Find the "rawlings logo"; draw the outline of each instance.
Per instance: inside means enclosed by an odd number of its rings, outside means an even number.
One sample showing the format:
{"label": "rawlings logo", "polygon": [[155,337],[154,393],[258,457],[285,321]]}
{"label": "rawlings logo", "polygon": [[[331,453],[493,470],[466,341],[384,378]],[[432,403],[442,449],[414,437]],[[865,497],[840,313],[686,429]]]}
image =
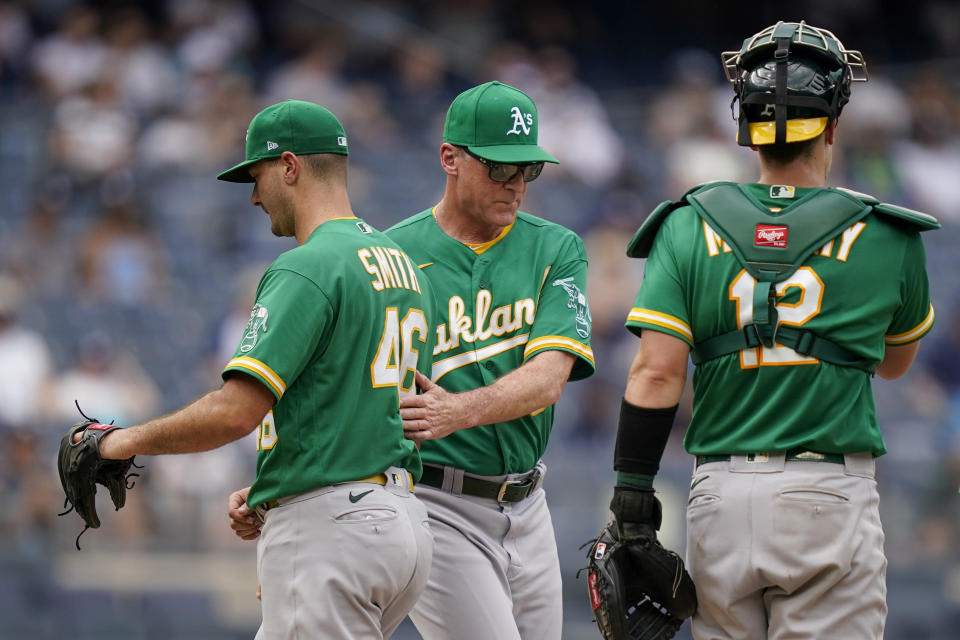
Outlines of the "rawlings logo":
{"label": "rawlings logo", "polygon": [[107,430],[113,428],[113,425],[109,425],[100,423],[96,423],[90,425],[85,428],[88,430]]}
{"label": "rawlings logo", "polygon": [[595,573],[591,572],[588,576],[588,586],[592,608],[594,611],[598,609],[601,603],[597,587],[597,577]]}
{"label": "rawlings logo", "polygon": [[755,245],[763,247],[773,247],[782,248],[787,247],[788,227],[784,225],[771,225],[757,224],[755,231]]}

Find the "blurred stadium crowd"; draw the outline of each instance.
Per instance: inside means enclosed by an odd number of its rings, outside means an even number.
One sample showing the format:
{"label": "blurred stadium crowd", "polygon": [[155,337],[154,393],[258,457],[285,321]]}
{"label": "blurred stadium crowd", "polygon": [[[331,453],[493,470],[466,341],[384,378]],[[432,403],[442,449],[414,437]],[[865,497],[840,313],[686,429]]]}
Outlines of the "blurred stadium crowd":
{"label": "blurred stadium crowd", "polygon": [[[955,2],[799,1],[790,16],[761,8],[730,15],[709,3],[577,3],[460,0],[456,2],[187,0],[104,2],[0,0],[0,433],[0,638],[250,638],[258,622],[252,547],[233,539],[225,515],[226,496],[252,479],[254,440],[204,454],[150,459],[123,512],[102,514],[105,526],[84,536],[82,554],[72,548],[80,519],[55,517],[61,505],[53,458],[62,432],[83,412],[125,425],[177,407],[219,384],[219,370],[236,348],[260,271],[291,242],[274,238],[245,189],[216,182],[214,175],[243,157],[243,130],[256,110],[288,97],[325,104],[344,121],[351,147],[350,191],[356,213],[381,229],[436,202],[444,185],[436,156],[445,109],[459,90],[496,78],[527,91],[539,105],[541,145],[561,160],[530,187],[523,209],[580,232],[589,252],[596,375],[565,391],[548,454],[547,483],[565,575],[567,638],[596,637],[576,570],[584,561],[578,548],[606,517],[617,409],[635,342],[622,326],[643,270],[624,256],[625,242],[655,204],[705,180],[754,180],[753,152],[738,147],[718,52],[781,17],[828,27],[866,56],[872,80],[856,87],[842,118],[832,182],[936,215],[945,228],[925,235],[937,323],[912,371],[898,383],[875,382],[881,421],[890,449],[879,470],[889,563],[890,639],[954,638],[960,623],[960,297],[960,210],[953,200],[960,178],[960,7]],[[692,461],[679,446],[683,424],[678,425],[657,481],[667,511],[663,534],[670,546],[681,548],[685,486]],[[418,637],[406,626],[397,637]]]}

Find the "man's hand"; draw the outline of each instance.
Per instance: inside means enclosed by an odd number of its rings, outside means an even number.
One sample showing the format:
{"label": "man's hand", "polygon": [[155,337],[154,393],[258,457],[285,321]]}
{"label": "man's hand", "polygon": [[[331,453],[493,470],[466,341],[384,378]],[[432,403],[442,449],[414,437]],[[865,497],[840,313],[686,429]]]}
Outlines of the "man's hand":
{"label": "man's hand", "polygon": [[[123,460],[132,457],[123,453],[123,440],[125,436],[124,429],[114,429],[104,434],[99,440],[98,448],[100,457],[106,460]],[[72,440],[73,444],[78,444],[84,436],[83,432],[78,432],[73,435]]]}
{"label": "man's hand", "polygon": [[442,438],[458,430],[474,425],[464,413],[464,404],[458,399],[457,394],[449,393],[419,372],[416,372],[416,384],[424,393],[416,395],[401,395],[400,400],[400,412],[403,422],[404,435],[409,439],[417,441]]}
{"label": "man's hand", "polygon": [[[57,465],[65,499],[64,506],[71,506],[61,516],[75,509],[85,523],[84,532],[88,528],[100,528],[100,521],[96,509],[95,498],[98,484],[107,487],[116,510],[124,507],[127,490],[134,486],[128,481],[139,474],[129,472],[134,463],[133,456],[122,459],[107,459],[101,452],[101,448],[108,437],[115,440],[116,434],[123,431],[120,427],[101,423],[90,418],[86,419],[73,425],[62,439],[58,452]],[[79,548],[79,535],[76,543]]]}
{"label": "man's hand", "polygon": [[[231,494],[228,501],[228,514],[230,518],[230,526],[235,532],[237,536],[244,540],[254,540],[260,536],[260,530],[263,523],[253,510],[246,503],[246,499],[249,493],[250,487],[246,487]],[[258,587],[258,598],[259,596],[259,585]]]}

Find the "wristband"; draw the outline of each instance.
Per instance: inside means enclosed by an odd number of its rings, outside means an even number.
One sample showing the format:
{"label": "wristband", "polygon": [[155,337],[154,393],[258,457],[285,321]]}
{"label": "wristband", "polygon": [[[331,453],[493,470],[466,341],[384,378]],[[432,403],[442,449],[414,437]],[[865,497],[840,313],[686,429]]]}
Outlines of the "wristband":
{"label": "wristband", "polygon": [[652,490],[654,477],[653,475],[630,473],[623,471],[616,472],[616,487],[621,487],[639,490]]}
{"label": "wristband", "polygon": [[623,399],[621,409],[614,455],[614,470],[628,473],[655,476],[659,469],[659,465],[669,437],[678,406],[660,409],[648,409],[635,406]]}

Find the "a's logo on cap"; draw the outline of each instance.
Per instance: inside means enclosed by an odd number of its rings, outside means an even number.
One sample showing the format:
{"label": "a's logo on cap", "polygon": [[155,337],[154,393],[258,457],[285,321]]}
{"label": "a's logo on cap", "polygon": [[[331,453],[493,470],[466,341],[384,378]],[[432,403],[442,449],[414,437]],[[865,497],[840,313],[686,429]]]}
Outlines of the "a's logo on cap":
{"label": "a's logo on cap", "polygon": [[757,224],[755,228],[755,246],[768,247],[785,248],[787,245],[788,227],[784,225],[775,225]]}
{"label": "a's logo on cap", "polygon": [[278,148],[278,143],[271,141],[267,141],[266,146],[268,151],[270,151]]}
{"label": "a's logo on cap", "polygon": [[770,190],[770,197],[776,199],[791,199],[795,197],[795,187],[787,185],[771,185]]}
{"label": "a's logo on cap", "polygon": [[338,136],[337,141],[338,145],[341,146],[347,146],[347,140],[345,136]]}
{"label": "a's logo on cap", "polygon": [[529,135],[530,131],[530,127],[533,123],[533,115],[530,113],[522,113],[518,106],[514,106],[511,110],[510,114],[513,119],[513,127],[505,133],[508,135],[512,134],[523,135]]}

